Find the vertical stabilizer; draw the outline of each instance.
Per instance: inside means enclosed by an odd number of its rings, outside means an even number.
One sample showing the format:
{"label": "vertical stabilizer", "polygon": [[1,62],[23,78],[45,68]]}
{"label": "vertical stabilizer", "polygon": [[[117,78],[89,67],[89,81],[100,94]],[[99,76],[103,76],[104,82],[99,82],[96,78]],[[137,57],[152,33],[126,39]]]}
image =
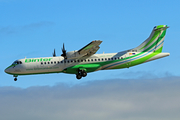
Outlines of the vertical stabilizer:
{"label": "vertical stabilizer", "polygon": [[155,26],[152,31],[149,37],[149,38],[146,39],[142,44],[135,48],[133,48],[139,52],[162,52],[163,45],[166,32],[166,29],[169,27],[166,25],[157,25],[159,26]]}

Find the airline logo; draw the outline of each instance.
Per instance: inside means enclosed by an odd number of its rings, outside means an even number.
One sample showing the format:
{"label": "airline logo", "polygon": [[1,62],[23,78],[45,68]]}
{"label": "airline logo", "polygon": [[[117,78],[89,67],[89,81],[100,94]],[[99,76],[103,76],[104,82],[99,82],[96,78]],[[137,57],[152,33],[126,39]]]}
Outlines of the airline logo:
{"label": "airline logo", "polygon": [[25,59],[25,63],[36,62],[44,62],[51,61],[52,58],[36,58],[38,59],[33,58],[31,59]]}
{"label": "airline logo", "polygon": [[135,53],[129,53],[129,55],[135,55]]}

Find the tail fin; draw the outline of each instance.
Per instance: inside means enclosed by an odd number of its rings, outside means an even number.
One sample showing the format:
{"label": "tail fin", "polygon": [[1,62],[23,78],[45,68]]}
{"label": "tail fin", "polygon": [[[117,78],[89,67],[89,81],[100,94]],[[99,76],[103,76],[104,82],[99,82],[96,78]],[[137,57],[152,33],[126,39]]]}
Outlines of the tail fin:
{"label": "tail fin", "polygon": [[133,49],[136,50],[139,52],[162,52],[163,45],[166,32],[166,29],[169,27],[166,25],[157,25],[159,26],[155,26],[152,31],[149,37],[149,38],[146,39],[142,44],[135,48]]}

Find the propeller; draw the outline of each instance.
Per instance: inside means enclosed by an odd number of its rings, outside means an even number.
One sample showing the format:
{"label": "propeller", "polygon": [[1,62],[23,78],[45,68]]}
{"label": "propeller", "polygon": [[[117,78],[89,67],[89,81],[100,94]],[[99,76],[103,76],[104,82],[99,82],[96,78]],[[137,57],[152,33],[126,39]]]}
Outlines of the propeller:
{"label": "propeller", "polygon": [[60,55],[63,57],[65,58],[63,59],[67,59],[66,52],[64,45],[64,42],[63,44],[62,53],[64,53]]}
{"label": "propeller", "polygon": [[56,57],[55,48],[54,50],[53,57]]}

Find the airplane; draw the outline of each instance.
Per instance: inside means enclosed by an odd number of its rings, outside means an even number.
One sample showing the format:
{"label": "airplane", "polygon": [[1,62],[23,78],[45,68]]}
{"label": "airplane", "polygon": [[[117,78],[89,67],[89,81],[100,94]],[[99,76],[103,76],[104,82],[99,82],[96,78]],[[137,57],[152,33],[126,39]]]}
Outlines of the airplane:
{"label": "airplane", "polygon": [[19,59],[13,62],[10,66],[5,69],[5,72],[11,75],[13,75],[14,79],[14,81],[17,81],[17,77],[23,75],[45,74],[54,73],[60,73],[75,74],[77,79],[80,79],[87,76],[87,73],[103,70],[118,69],[127,68],[157,59],[168,56],[171,54],[169,53],[163,53],[162,50],[165,36],[166,32],[166,29],[169,28],[167,25],[159,25],[154,27],[149,37],[141,44],[137,47],[120,52],[116,53],[98,54],[94,54],[100,49],[99,45],[103,42],[100,40],[96,40],[91,42],[84,47],[78,50],[67,52],[66,51],[63,42],[62,55],[60,56],[56,56],[55,49],[54,50],[53,57],[28,58],[25,57],[24,59]]}

